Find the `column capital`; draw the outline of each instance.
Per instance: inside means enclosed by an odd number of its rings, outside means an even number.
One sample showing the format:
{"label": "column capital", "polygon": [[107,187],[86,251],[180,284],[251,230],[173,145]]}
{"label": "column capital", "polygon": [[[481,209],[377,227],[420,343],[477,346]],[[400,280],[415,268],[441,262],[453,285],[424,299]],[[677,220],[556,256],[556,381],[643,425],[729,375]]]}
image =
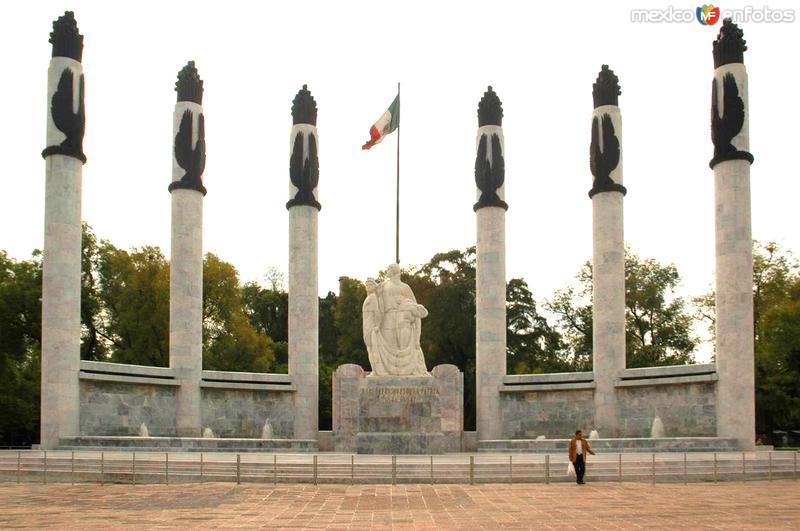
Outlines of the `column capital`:
{"label": "column capital", "polygon": [[84,35],[80,34],[73,11],[65,11],[64,15],[53,22],[53,30],[50,34],[49,42],[52,44],[52,57],[66,57],[81,62],[82,58],[83,44]]}
{"label": "column capital", "polygon": [[715,69],[727,64],[738,63],[744,63],[744,53],[747,49],[746,42],[743,36],[743,31],[729,18],[725,18],[712,48]]}
{"label": "column capital", "polygon": [[177,102],[186,101],[193,102],[202,105],[203,90],[203,81],[200,77],[194,61],[190,61],[179,71],[175,85],[175,90],[177,93]]}
{"label": "column capital", "polygon": [[621,95],[621,90],[618,77],[605,63],[601,68],[596,81],[593,85],[592,93],[594,106],[596,108],[606,105],[611,105],[618,106],[618,96]]}

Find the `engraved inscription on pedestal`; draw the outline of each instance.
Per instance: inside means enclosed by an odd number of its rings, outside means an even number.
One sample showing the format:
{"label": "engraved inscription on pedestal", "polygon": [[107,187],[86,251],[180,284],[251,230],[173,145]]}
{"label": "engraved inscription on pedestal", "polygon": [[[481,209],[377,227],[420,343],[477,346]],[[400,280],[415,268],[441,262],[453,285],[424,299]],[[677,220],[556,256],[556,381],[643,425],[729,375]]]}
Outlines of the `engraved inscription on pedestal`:
{"label": "engraved inscription on pedestal", "polygon": [[463,374],[454,365],[442,365],[435,367],[430,376],[368,376],[358,365],[342,365],[335,371],[333,384],[334,444],[336,451],[350,451],[365,454],[435,454],[460,451],[463,428]]}

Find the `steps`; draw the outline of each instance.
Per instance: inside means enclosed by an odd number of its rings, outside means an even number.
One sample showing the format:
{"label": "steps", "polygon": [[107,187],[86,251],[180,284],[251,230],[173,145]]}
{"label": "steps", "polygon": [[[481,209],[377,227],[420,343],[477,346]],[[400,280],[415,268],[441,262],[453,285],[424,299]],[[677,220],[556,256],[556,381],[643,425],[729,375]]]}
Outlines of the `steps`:
{"label": "steps", "polygon": [[311,453],[318,452],[317,441],[309,439],[260,439],[238,438],[197,438],[175,437],[143,437],[121,436],[78,436],[60,438],[59,450],[120,450],[162,452],[230,452],[241,453],[254,452],[287,453]]}
{"label": "steps", "polygon": [[[736,439],[713,437],[678,437],[674,438],[626,438],[590,439],[589,442],[593,450],[608,453],[619,453],[642,452],[648,453],[673,452],[731,452],[739,449]],[[523,453],[566,453],[570,439],[503,439],[499,440],[484,440],[478,442],[478,452]]]}

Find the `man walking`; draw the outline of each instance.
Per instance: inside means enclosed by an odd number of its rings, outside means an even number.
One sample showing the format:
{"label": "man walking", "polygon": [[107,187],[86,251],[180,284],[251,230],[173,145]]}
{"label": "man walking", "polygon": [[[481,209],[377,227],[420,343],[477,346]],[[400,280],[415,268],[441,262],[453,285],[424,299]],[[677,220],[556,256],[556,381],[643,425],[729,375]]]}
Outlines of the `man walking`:
{"label": "man walking", "polygon": [[590,446],[587,440],[583,438],[582,431],[578,430],[570,441],[568,451],[570,460],[573,464],[576,472],[577,480],[577,485],[585,484],[584,479],[586,459],[587,454],[595,455]]}

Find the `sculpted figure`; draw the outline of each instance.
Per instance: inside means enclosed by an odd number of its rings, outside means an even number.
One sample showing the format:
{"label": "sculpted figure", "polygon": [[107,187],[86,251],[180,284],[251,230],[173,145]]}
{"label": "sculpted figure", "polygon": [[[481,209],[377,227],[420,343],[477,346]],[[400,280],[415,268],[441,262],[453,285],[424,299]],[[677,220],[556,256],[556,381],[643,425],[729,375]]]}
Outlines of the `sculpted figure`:
{"label": "sculpted figure", "polygon": [[429,376],[420,345],[421,320],[429,314],[424,307],[417,303],[411,288],[400,280],[400,267],[396,264],[391,264],[388,269],[389,278],[378,286],[373,279],[369,279],[366,284],[368,294],[362,308],[362,319],[364,340],[369,354],[373,376]]}

